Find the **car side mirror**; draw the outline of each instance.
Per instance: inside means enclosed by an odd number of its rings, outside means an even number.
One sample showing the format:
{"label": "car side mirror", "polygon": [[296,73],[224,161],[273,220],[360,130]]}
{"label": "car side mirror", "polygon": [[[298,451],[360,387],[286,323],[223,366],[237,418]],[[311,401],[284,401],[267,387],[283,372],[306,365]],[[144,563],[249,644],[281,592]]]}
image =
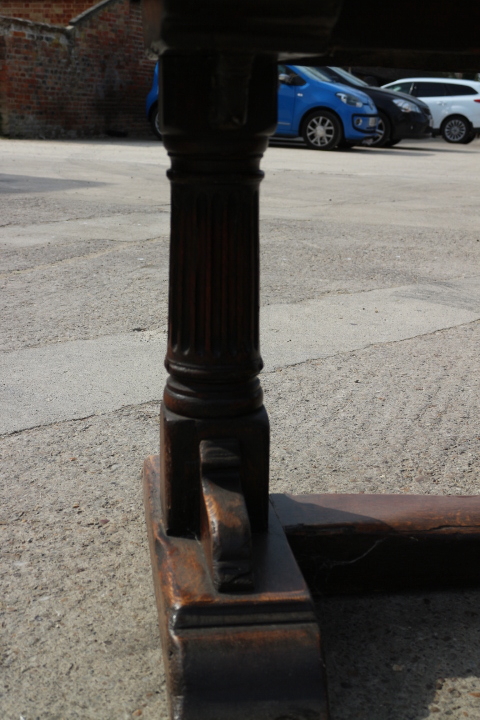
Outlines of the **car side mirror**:
{"label": "car side mirror", "polygon": [[290,83],[290,84],[296,86],[302,86],[306,84],[306,81],[298,75],[291,76]]}
{"label": "car side mirror", "polygon": [[281,73],[278,77],[279,82],[287,85],[296,86],[301,86],[307,83],[298,75],[285,74]]}

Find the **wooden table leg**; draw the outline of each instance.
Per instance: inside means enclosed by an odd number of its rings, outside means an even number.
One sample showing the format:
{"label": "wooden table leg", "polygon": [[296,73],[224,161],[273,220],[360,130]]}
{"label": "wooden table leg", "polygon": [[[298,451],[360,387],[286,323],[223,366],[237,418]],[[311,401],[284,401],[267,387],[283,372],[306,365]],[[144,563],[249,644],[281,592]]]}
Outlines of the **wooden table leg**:
{"label": "wooden table leg", "polygon": [[162,405],[160,457],[146,460],[144,472],[145,504],[172,718],[186,720],[302,720],[327,718],[327,701],[319,634],[312,601],[275,514],[269,510],[268,485],[269,426],[258,376],[262,363],[259,348],[259,287],[258,200],[261,156],[276,125],[277,73],[275,56],[234,53],[171,53],[162,56],[160,79],[160,115],[164,142],[171,159],[172,207],[168,347],[166,364],[169,374]]}

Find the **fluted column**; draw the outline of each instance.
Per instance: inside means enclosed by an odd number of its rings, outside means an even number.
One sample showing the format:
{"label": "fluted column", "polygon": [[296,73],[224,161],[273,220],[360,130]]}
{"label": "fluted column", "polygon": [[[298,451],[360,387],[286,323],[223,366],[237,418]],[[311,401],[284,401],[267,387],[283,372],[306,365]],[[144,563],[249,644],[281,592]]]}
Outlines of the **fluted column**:
{"label": "fluted column", "polygon": [[172,239],[170,269],[169,332],[166,366],[170,374],[165,393],[165,404],[174,412],[197,417],[228,416],[250,412],[262,405],[262,395],[257,376],[263,365],[260,354],[258,317],[259,305],[258,185],[262,175],[254,169],[243,175],[227,174],[211,176],[204,174],[186,176],[175,170],[175,161],[169,175],[172,182]]}
{"label": "fluted column", "polygon": [[[165,146],[171,159],[171,230],[168,346],[165,363],[169,376],[165,389],[162,412],[163,486],[164,509],[174,529],[182,528],[185,517],[187,527],[197,526],[197,512],[190,501],[198,483],[196,454],[199,440],[228,436],[240,440],[242,447],[247,503],[254,517],[258,514],[254,506],[261,505],[261,516],[265,519],[268,489],[268,421],[263,405],[263,395],[258,376],[263,365],[259,345],[259,185],[261,180],[260,161],[276,122],[276,63],[272,57],[221,53],[165,54],[161,62],[160,83],[161,92],[160,117]],[[193,430],[183,430],[177,437],[174,428],[182,419],[197,422]]]}

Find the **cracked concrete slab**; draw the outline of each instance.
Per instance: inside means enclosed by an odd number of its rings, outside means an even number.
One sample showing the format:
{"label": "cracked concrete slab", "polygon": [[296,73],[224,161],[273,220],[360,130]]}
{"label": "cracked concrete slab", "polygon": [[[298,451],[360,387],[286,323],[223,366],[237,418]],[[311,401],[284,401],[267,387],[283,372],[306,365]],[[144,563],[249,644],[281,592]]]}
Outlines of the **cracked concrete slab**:
{"label": "cracked concrete slab", "polygon": [[166,375],[162,365],[166,342],[164,334],[136,332],[126,335],[109,336],[99,339],[56,344],[0,355],[0,375],[8,380],[0,384],[0,433],[16,432],[24,429],[111,411],[122,407],[161,399]]}
{"label": "cracked concrete slab", "polygon": [[377,344],[398,341],[474,321],[480,318],[480,276],[438,285],[419,285],[326,297],[320,300],[312,300],[296,304],[270,305],[262,310],[262,353],[267,371],[300,363]]}

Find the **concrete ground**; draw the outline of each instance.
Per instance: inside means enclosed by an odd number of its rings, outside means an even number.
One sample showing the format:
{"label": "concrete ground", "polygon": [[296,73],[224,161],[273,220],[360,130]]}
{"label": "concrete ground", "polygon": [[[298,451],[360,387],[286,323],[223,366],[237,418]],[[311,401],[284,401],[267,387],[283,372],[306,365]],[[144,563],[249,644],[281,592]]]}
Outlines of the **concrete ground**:
{"label": "concrete ground", "polygon": [[[107,141],[60,142],[0,140],[1,348],[0,422],[2,465],[0,524],[2,553],[0,718],[7,720],[114,720],[167,718],[163,673],[143,514],[140,474],[144,457],[158,451],[158,414],[164,376],[169,216],[168,159],[160,142]],[[431,140],[402,143],[394,149],[315,153],[293,143],[274,142],[265,157],[261,207],[263,384],[272,427],[271,491],[478,494],[480,476],[480,223],[479,218],[480,140],[461,148]],[[324,600],[317,603],[330,683],[332,720],[373,720],[480,719],[480,591]]]}

